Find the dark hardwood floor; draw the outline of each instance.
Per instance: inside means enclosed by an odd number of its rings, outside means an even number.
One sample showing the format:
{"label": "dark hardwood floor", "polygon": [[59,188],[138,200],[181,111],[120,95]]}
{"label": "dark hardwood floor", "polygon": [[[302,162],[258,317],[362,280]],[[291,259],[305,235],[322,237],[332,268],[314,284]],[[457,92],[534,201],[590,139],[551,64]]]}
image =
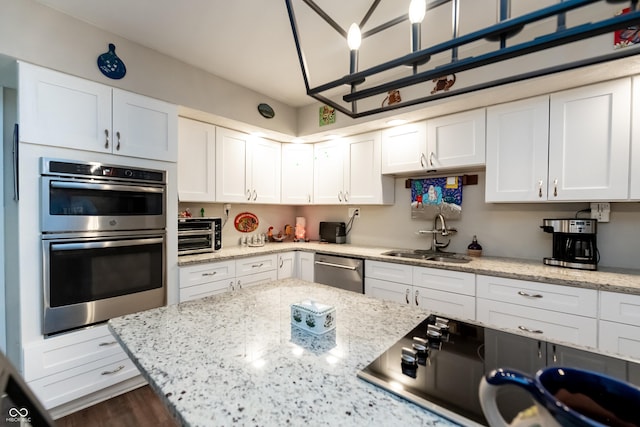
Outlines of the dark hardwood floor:
{"label": "dark hardwood floor", "polygon": [[90,407],[56,420],[57,427],[176,427],[178,424],[157,396],[149,386],[144,386]]}

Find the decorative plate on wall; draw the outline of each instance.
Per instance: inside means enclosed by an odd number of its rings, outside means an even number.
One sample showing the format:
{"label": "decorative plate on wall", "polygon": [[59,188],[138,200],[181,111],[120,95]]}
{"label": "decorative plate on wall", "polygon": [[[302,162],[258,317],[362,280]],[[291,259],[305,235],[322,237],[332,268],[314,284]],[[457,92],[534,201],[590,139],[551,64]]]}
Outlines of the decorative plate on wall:
{"label": "decorative plate on wall", "polygon": [[259,225],[259,221],[257,216],[251,213],[247,212],[242,212],[244,213],[240,213],[235,217],[234,224],[235,227],[238,231],[247,233],[255,231]]}
{"label": "decorative plate on wall", "polygon": [[126,73],[126,68],[124,64],[120,58],[115,54],[115,45],[110,43],[108,46],[109,48],[108,52],[101,54],[97,59],[97,64],[99,69],[103,74],[109,78],[114,79],[120,79],[124,77]]}

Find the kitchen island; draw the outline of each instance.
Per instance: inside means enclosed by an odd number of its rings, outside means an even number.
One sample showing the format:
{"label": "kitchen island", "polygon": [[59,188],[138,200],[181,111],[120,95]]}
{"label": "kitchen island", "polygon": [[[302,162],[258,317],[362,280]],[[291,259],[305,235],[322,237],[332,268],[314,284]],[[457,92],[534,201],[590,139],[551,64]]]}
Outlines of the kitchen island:
{"label": "kitchen island", "polygon": [[[109,321],[109,327],[151,386],[183,426],[225,426],[236,425],[267,426],[298,425],[321,426],[404,426],[408,425],[437,426],[457,425],[431,412],[409,403],[358,378],[356,374],[429,314],[423,310],[378,300],[359,294],[295,279],[289,279],[120,317]],[[290,305],[308,299],[336,307],[337,328],[323,335],[316,336],[292,326],[290,320]]]}

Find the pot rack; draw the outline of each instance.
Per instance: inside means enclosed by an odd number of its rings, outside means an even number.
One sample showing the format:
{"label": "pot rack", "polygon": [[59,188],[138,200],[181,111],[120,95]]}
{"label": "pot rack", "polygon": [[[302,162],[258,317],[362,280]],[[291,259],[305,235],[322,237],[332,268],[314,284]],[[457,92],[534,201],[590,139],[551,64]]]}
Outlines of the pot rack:
{"label": "pot rack", "polygon": [[[640,26],[640,13],[637,9],[638,0],[562,0],[558,3],[515,18],[508,18],[511,0],[499,0],[500,19],[498,23],[462,36],[458,34],[460,0],[434,0],[427,4],[427,11],[452,2],[452,39],[408,54],[361,71],[355,71],[335,80],[313,87],[309,85],[309,71],[305,62],[292,0],[285,0],[294,40],[307,95],[352,118],[357,118],[428,102],[443,98],[596,64],[623,58],[637,54],[638,50],[630,47],[619,49],[611,53],[496,79],[458,89],[431,94],[389,105],[371,108],[359,112],[357,102],[389,91],[412,86],[445,76],[488,65],[633,26]],[[565,13],[603,1],[610,3],[628,3],[631,12],[569,28],[565,24]],[[557,17],[557,23],[555,31],[525,42],[507,47],[506,40],[519,32],[527,25],[551,17]],[[396,68],[406,68],[407,64],[413,66],[413,74],[362,89],[356,87],[367,79]],[[481,55],[467,58],[458,58],[458,48],[482,39],[497,42],[497,49]],[[310,8],[330,26],[346,39],[348,33],[312,0],[300,0]],[[434,54],[451,51],[451,60],[446,64],[422,71],[418,70],[416,66],[426,64]],[[362,39],[385,30],[407,20],[407,13],[363,33]],[[341,98],[350,108],[327,97],[326,91],[346,86],[350,91]],[[360,27],[364,25],[382,0],[374,0],[361,22]]]}

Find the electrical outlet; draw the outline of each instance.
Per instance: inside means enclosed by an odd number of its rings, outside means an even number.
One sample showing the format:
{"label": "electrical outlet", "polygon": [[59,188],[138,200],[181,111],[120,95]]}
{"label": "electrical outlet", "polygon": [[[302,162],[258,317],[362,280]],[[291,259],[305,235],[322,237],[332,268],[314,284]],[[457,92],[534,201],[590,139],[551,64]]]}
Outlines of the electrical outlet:
{"label": "electrical outlet", "polygon": [[360,208],[349,208],[348,213],[349,218],[359,218],[360,216]]}
{"label": "electrical outlet", "polygon": [[610,214],[610,203],[606,202],[602,203],[590,203],[591,213],[590,217],[593,219],[597,219],[598,222],[609,222]]}

